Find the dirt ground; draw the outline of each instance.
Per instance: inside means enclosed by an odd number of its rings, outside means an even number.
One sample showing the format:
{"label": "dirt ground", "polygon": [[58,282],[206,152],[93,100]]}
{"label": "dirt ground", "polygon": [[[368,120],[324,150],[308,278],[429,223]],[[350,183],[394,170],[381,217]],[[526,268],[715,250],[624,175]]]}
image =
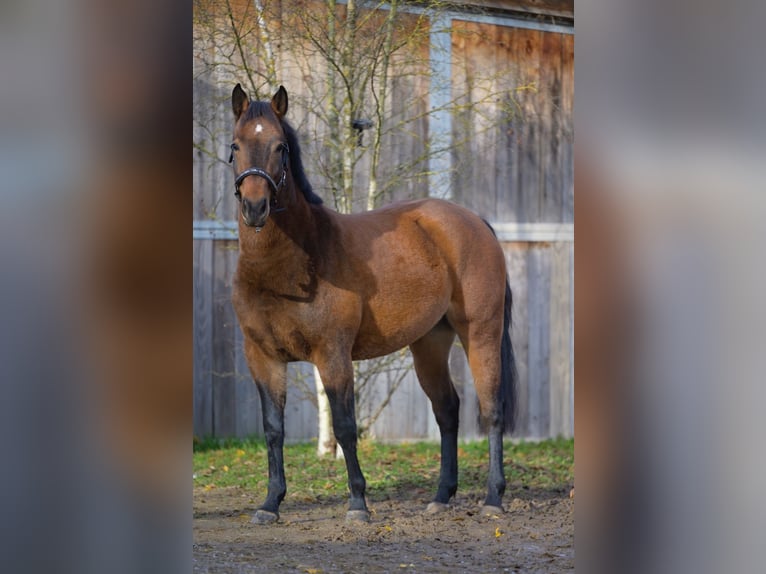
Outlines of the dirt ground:
{"label": "dirt ground", "polygon": [[558,573],[574,571],[574,502],[567,491],[537,491],[520,489],[507,492],[504,501],[505,514],[483,518],[479,513],[480,493],[458,493],[447,512],[431,516],[422,513],[429,499],[426,491],[412,492],[394,499],[367,499],[373,517],[368,524],[345,523],[346,500],[337,499],[301,502],[287,498],[281,505],[279,523],[266,526],[250,524],[250,515],[258,505],[256,494],[240,488],[221,488],[207,491],[194,488],[194,573],[304,572],[310,574],[328,573],[451,572],[470,573],[513,572]]}

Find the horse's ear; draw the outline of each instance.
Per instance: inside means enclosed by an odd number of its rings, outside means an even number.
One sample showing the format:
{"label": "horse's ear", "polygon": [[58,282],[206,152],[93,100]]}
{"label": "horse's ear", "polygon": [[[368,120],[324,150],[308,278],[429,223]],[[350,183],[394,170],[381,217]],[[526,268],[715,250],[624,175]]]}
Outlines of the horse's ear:
{"label": "horse's ear", "polygon": [[239,119],[240,117],[249,106],[249,98],[239,83],[235,87],[232,93],[232,108],[235,118]]}
{"label": "horse's ear", "polygon": [[288,97],[286,89],[280,85],[279,89],[273,97],[271,101],[271,106],[276,115],[280,118],[284,117],[287,112],[288,106]]}

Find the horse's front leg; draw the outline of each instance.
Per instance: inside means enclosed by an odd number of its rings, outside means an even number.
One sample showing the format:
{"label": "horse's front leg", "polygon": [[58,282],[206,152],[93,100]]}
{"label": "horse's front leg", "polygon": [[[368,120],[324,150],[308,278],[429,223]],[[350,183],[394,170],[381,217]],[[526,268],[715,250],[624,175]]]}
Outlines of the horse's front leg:
{"label": "horse's front leg", "polygon": [[349,509],[346,516],[347,520],[362,521],[369,521],[370,516],[365,499],[366,483],[358,461],[357,452],[357,427],[355,417],[355,410],[353,365],[350,356],[345,360],[338,360],[326,362],[322,361],[317,364],[323,384],[325,388],[332,414],[334,434],[343,451],[347,469],[350,495]]}
{"label": "horse's front leg", "polygon": [[286,486],[283,455],[284,433],[284,411],[286,396],[286,364],[271,360],[262,354],[257,346],[252,343],[245,342],[245,352],[251,372],[258,389],[261,402],[265,435],[268,452],[269,479],[266,500],[252,517],[252,522],[258,524],[267,524],[277,521],[279,517],[279,507],[286,494]]}

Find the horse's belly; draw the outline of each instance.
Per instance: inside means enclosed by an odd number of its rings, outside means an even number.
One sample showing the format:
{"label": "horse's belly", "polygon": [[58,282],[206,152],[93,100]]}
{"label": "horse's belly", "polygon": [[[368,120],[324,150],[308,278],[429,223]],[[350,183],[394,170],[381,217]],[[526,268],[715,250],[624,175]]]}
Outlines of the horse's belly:
{"label": "horse's belly", "polygon": [[437,298],[424,299],[406,302],[400,304],[376,307],[372,304],[363,315],[363,320],[352,349],[353,360],[372,358],[389,354],[409,345],[429,332],[441,319],[447,311],[448,301]]}

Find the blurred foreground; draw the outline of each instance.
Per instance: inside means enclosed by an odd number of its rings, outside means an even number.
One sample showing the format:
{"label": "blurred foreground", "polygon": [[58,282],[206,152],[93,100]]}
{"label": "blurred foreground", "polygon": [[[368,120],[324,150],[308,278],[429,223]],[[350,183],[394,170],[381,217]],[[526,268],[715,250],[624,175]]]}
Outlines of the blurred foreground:
{"label": "blurred foreground", "polygon": [[[189,90],[191,5],[159,3],[32,2],[6,2],[0,9],[0,260],[3,272],[0,286],[3,470],[0,491],[3,570],[10,572],[190,572],[192,544],[191,391],[191,163],[188,159],[191,101]],[[764,270],[766,119],[764,112],[762,4],[585,2],[577,6],[576,288],[577,567],[584,572],[760,572],[766,469],[761,453],[764,434]]]}

